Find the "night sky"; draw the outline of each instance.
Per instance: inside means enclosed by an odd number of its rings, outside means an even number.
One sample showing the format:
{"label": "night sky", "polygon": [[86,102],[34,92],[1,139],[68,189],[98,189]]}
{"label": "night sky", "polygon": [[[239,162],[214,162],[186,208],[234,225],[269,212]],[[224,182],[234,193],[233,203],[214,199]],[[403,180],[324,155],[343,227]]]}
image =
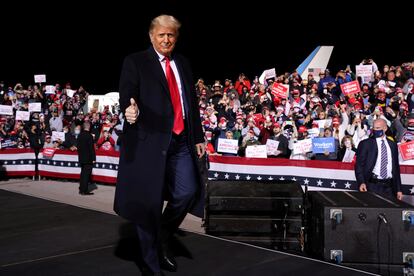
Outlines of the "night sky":
{"label": "night sky", "polygon": [[390,6],[373,8],[367,4],[329,1],[330,5],[341,3],[342,7],[331,7],[328,12],[310,2],[303,4],[292,1],[271,4],[267,1],[254,1],[250,4],[239,3],[227,4],[222,1],[191,2],[185,1],[148,1],[153,6],[139,8],[140,2],[133,4],[101,4],[85,7],[68,1],[66,7],[46,5],[12,7],[2,15],[0,59],[0,80],[4,80],[8,85],[20,80],[25,86],[33,81],[33,74],[46,73],[49,83],[65,83],[69,81],[76,87],[82,83],[91,94],[102,94],[117,90],[120,70],[123,58],[128,54],[149,47],[148,28],[151,18],[164,13],[175,15],[182,23],[177,50],[189,58],[192,64],[195,79],[202,77],[210,83],[217,79],[231,78],[235,80],[240,72],[244,72],[250,79],[259,74],[265,69],[276,67],[277,74],[295,69],[311,52],[318,45],[335,45],[328,68],[332,71],[345,68],[348,63],[353,66],[365,58],[373,58],[381,68],[385,64],[397,64],[414,60],[414,51],[412,33],[414,24],[398,10],[403,7]]}

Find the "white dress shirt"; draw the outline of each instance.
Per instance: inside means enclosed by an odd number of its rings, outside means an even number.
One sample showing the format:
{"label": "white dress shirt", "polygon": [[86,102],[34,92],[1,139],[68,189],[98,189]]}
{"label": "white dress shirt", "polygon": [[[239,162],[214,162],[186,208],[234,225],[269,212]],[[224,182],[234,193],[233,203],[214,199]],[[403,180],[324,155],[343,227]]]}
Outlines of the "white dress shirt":
{"label": "white dress shirt", "polygon": [[376,138],[377,147],[378,149],[378,153],[376,162],[375,166],[373,170],[373,173],[377,175],[379,179],[382,179],[380,175],[381,161],[381,149],[382,141],[384,140],[386,146],[387,152],[387,161],[388,159],[387,168],[387,178],[392,178],[392,156],[390,147],[387,140],[385,136],[382,138]]}
{"label": "white dress shirt", "polygon": [[[181,105],[182,107],[183,119],[185,119],[185,113],[183,99],[183,91],[181,81],[178,70],[176,66],[174,59],[170,60],[170,66],[173,71],[178,87],[180,96]],[[165,56],[162,55],[156,51],[159,57],[159,61],[165,74],[166,74],[166,63]]]}

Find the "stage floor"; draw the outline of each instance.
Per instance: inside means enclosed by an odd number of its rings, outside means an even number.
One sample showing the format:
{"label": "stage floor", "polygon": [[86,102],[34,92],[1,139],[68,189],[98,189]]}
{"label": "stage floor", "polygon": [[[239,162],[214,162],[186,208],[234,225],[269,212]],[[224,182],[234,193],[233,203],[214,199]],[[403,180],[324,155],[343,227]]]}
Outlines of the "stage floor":
{"label": "stage floor", "polygon": [[[141,275],[135,263],[137,249],[137,242],[133,226],[120,218],[113,215],[6,191],[0,189],[0,275],[89,275]],[[179,270],[177,273],[164,273],[168,275],[313,275],[374,275],[314,260],[219,239],[205,235],[182,231],[177,235],[174,242]]]}

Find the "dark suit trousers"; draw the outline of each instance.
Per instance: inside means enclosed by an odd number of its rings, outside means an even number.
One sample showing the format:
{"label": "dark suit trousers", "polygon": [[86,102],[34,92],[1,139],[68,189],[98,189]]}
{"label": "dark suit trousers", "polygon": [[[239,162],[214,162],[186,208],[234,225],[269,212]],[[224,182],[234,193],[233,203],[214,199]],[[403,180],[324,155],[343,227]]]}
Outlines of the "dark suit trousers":
{"label": "dark suit trousers", "polygon": [[81,169],[80,182],[79,191],[82,192],[88,192],[88,185],[90,181],[91,176],[93,167],[93,164],[81,164]]}
{"label": "dark suit trousers", "polygon": [[185,133],[178,136],[173,134],[167,154],[165,190],[168,199],[168,203],[162,214],[160,233],[150,233],[137,225],[137,231],[140,242],[141,252],[143,260],[154,272],[160,271],[158,257],[158,250],[162,243],[166,243],[171,235],[176,231],[183,220],[192,204],[198,189],[198,184],[196,170]]}
{"label": "dark suit trousers", "polygon": [[394,194],[393,190],[391,186],[392,185],[387,185],[375,183],[368,182],[367,185],[367,190],[371,192],[374,192],[384,197],[391,198],[389,199],[394,199],[396,198],[396,194]]}

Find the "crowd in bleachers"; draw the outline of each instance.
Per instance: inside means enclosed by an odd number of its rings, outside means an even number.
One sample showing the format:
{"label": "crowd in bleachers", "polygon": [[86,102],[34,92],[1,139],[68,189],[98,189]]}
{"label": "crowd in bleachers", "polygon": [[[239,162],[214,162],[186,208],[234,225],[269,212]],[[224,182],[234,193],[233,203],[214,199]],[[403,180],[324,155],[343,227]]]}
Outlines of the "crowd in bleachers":
{"label": "crowd in bleachers", "polygon": [[[414,91],[414,63],[407,63],[397,66],[385,66],[380,70],[373,60],[364,60],[361,65],[372,65],[372,78],[365,82],[348,67],[332,74],[328,69],[320,71],[317,77],[310,73],[303,80],[297,72],[285,73],[260,83],[258,77],[251,80],[242,73],[235,82],[227,78],[222,84],[218,79],[213,85],[209,86],[200,78],[196,84],[203,127],[208,139],[207,147],[209,154],[233,155],[244,156],[247,147],[251,145],[266,145],[269,139],[279,141],[277,150],[267,153],[268,157],[299,159],[333,160],[342,161],[347,152],[355,152],[360,141],[370,136],[373,121],[378,118],[386,119],[389,129],[386,135],[400,143],[410,142],[414,137],[414,100],[412,96]],[[308,150],[298,151],[294,150],[295,144],[304,139],[333,137],[333,149],[316,153]],[[234,139],[238,141],[238,152],[220,152],[219,142],[223,139]],[[344,94],[340,85],[357,80],[361,88],[359,93]],[[286,84],[289,88],[288,96],[284,99],[272,92],[272,87],[279,84]]]}
{"label": "crowd in bleachers", "polygon": [[[349,66],[345,69],[332,73],[328,69],[320,71],[317,77],[310,72],[304,80],[296,71],[282,74],[260,81],[257,76],[251,80],[242,73],[237,79],[218,80],[209,85],[200,78],[194,86],[198,97],[202,126],[205,132],[208,153],[238,156],[245,156],[247,147],[254,145],[264,145],[269,144],[268,140],[278,141],[276,150],[267,153],[269,157],[299,159],[335,160],[342,161],[349,151],[355,152],[360,141],[370,136],[373,120],[380,118],[386,119],[389,129],[387,135],[397,142],[403,143],[414,140],[414,76],[414,63],[406,63],[396,66],[385,65],[380,69],[373,60],[364,60],[361,64],[372,66],[372,79],[365,81],[356,75]],[[84,122],[89,122],[96,144],[96,148],[110,151],[118,150],[121,142],[123,118],[117,106],[99,111],[95,108],[87,108],[88,94],[82,86],[73,90],[69,82],[63,86],[56,84],[53,93],[47,93],[46,86],[36,85],[23,86],[19,83],[10,87],[0,81],[0,106],[12,106],[13,114],[0,114],[0,142],[2,148],[32,148],[36,150],[43,148],[55,148],[76,150],[76,139],[81,131]],[[333,149],[316,153],[310,150],[295,151],[295,143],[311,138],[333,138]],[[340,85],[357,80],[360,85],[360,92],[345,95]],[[234,152],[221,151],[219,144],[224,139],[237,141],[237,148]],[[16,117],[18,111],[29,111],[32,103],[40,103],[40,110],[30,112],[29,116],[23,120]],[[274,93],[273,88],[279,84],[283,84],[290,88],[286,98]],[[55,131],[64,136],[54,135]]]}
{"label": "crowd in bleachers", "polygon": [[[76,151],[76,140],[81,131],[84,122],[89,122],[91,126],[91,132],[95,140],[97,149],[112,150],[116,150],[119,146],[118,136],[122,131],[121,125],[122,121],[122,116],[118,116],[118,110],[116,106],[110,110],[108,105],[101,112],[95,108],[87,108],[87,101],[89,93],[81,86],[76,89],[72,89],[71,84],[67,83],[63,87],[57,83],[54,87],[53,93],[47,93],[46,86],[42,86],[37,84],[25,87],[19,83],[13,86],[6,86],[4,82],[0,82],[0,103],[3,107],[11,106],[13,112],[9,113],[3,111],[0,115],[0,138],[1,148],[32,148],[37,151],[43,148],[51,148],[66,149]],[[39,104],[39,108],[34,111],[29,108],[35,103]],[[28,116],[24,118],[17,117],[18,112],[26,113]]]}

